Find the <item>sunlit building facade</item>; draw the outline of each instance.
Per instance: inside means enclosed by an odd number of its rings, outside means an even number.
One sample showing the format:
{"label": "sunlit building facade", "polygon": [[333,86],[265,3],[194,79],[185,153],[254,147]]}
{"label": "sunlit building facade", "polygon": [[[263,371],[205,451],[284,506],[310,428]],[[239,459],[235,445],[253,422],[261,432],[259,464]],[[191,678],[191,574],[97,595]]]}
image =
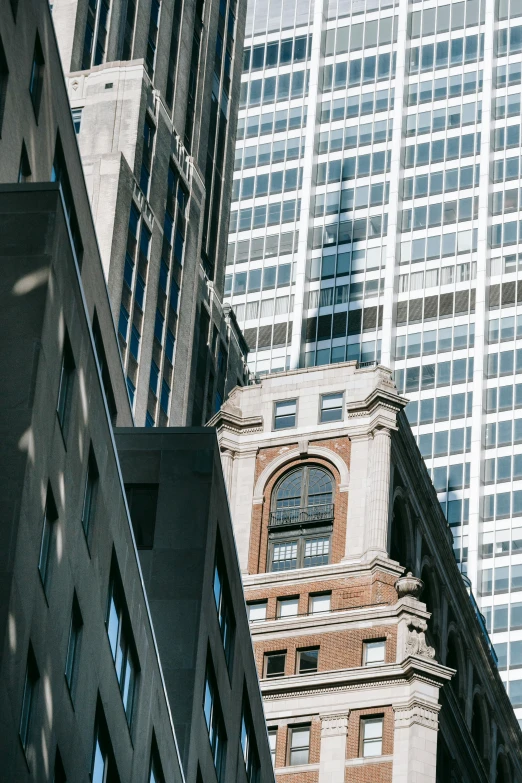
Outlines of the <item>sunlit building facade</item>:
{"label": "sunlit building facade", "polygon": [[381,363],[392,368],[398,389],[410,399],[406,412],[454,536],[454,551],[462,572],[470,577],[494,641],[515,707],[522,707],[522,695],[516,696],[522,674],[522,445],[522,384],[521,315],[516,315],[522,287],[517,281],[520,183],[520,91],[522,60],[522,6],[514,0],[471,0],[456,2],[333,1],[314,4],[252,0],[248,9],[225,288],[249,345],[249,368],[258,374],[351,360]]}

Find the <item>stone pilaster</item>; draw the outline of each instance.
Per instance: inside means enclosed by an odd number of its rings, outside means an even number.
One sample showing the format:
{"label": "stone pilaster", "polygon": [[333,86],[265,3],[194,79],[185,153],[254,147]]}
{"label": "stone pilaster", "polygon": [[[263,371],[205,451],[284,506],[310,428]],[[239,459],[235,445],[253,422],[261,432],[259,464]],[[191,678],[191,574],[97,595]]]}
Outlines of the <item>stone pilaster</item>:
{"label": "stone pilaster", "polygon": [[347,713],[335,715],[321,715],[321,735],[320,754],[319,783],[344,783],[347,739],[348,717]]}
{"label": "stone pilaster", "polygon": [[221,460],[223,469],[223,473],[226,487],[229,498],[231,498],[232,494],[233,463],[234,457],[234,452],[230,449],[225,448],[221,450]]}
{"label": "stone pilaster", "polygon": [[389,516],[390,476],[391,442],[391,433],[387,428],[375,430],[371,452],[371,470],[369,487],[370,493],[370,504],[368,518],[366,549],[368,554],[387,554],[388,526]]}
{"label": "stone pilaster", "polygon": [[394,706],[394,745],[392,783],[435,783],[436,775],[438,716],[440,705],[429,704],[415,699],[406,704]]}
{"label": "stone pilaster", "polygon": [[368,491],[370,476],[369,471],[370,437],[368,433],[351,435],[350,480],[350,487],[348,503],[346,540],[344,560],[350,560],[360,558],[364,551],[365,530],[367,517],[367,510],[369,502]]}

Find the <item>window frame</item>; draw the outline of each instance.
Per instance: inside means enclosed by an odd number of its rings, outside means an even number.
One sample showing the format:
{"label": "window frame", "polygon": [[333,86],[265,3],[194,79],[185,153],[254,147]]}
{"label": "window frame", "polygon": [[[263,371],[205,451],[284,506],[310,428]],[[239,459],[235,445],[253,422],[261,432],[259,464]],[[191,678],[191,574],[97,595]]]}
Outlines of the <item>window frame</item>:
{"label": "window frame", "polygon": [[[223,718],[218,688],[210,655],[208,650],[206,672],[202,703],[203,715],[208,734],[209,743],[217,779],[221,783],[225,778],[226,757],[228,740]],[[207,716],[207,704],[210,708]]]}
{"label": "window frame", "polygon": [[23,688],[19,727],[19,737],[25,754],[31,739],[32,720],[34,715],[34,711],[38,693],[37,690],[40,676],[33,648],[31,642],[29,642]]}
{"label": "window frame", "polygon": [[218,537],[216,544],[216,551],[214,564],[213,581],[212,587],[218,622],[228,674],[231,678],[233,665],[236,629],[236,624],[232,604],[232,600],[225,567],[221,543]]}
{"label": "window frame", "polygon": [[[377,758],[382,757],[383,753],[384,733],[384,713],[376,713],[376,714],[361,716],[360,720],[359,753],[359,757],[364,758]],[[378,754],[365,754],[365,734],[366,726],[380,722],[381,726],[381,752]],[[370,737],[367,741],[372,741]]]}
{"label": "window frame", "polygon": [[92,526],[96,512],[96,502],[99,485],[99,473],[92,443],[90,445],[84,489],[84,497],[82,507],[81,524],[88,546],[91,536],[91,532]]}
{"label": "window frame", "polygon": [[[265,652],[263,658],[263,679],[272,679],[276,677],[280,677],[285,676],[286,669],[287,651],[285,648],[284,650],[280,650],[270,651]],[[284,672],[270,675],[267,673],[268,669],[268,658],[276,656],[282,656],[284,659],[283,671]]]}
{"label": "window frame", "polygon": [[[138,682],[140,667],[124,591],[120,575],[113,556],[109,586],[105,624],[109,646],[114,665],[116,677],[129,730],[131,729],[138,693]],[[116,620],[116,634],[114,640],[114,650],[111,638],[111,628],[114,629],[113,620],[114,616]],[[120,671],[117,670],[118,662],[120,666]],[[127,678],[130,670],[129,681]]]}
{"label": "window frame", "polygon": [[[303,675],[311,674],[319,672],[319,659],[320,645],[315,645],[296,649],[296,674]],[[305,671],[301,671],[301,658],[302,654],[309,652],[317,652],[317,664],[315,669],[309,669]]]}
{"label": "window frame", "polygon": [[66,444],[70,420],[72,397],[74,386],[74,379],[76,368],[71,343],[68,334],[66,330],[62,351],[58,392],[56,407],[56,413],[63,439]]}
{"label": "window frame", "polygon": [[[318,423],[321,424],[340,422],[344,422],[344,409],[345,395],[344,391],[339,392],[332,392],[319,395],[319,408]],[[323,401],[327,398],[333,398],[336,397],[340,397],[340,408],[327,408],[326,410],[340,410],[340,417],[328,420],[323,419],[323,414],[325,410],[323,408]]]}
{"label": "window frame", "polygon": [[[267,613],[268,603],[267,599],[261,599],[263,600],[249,601],[246,602],[247,608],[248,620],[253,623],[258,622],[266,621],[267,617]],[[250,609],[255,606],[259,606],[259,607],[263,606],[265,610],[265,616],[260,619],[252,619],[250,616]]]}
{"label": "window frame", "polygon": [[[288,745],[287,766],[300,766],[310,764],[311,725],[311,723],[304,723],[302,724],[297,724],[288,726]],[[308,746],[299,746],[296,748],[292,747],[294,732],[308,728]],[[306,750],[307,750],[307,762],[292,763],[292,752]]]}
{"label": "window frame", "polygon": [[37,30],[35,38],[29,83],[29,93],[34,112],[36,123],[38,126],[38,121],[44,83],[44,78],[45,60],[39,34]]}
{"label": "window frame", "polygon": [[[275,764],[277,757],[277,744],[278,726],[268,726],[267,730],[269,741],[269,747],[273,766],[275,769]],[[274,737],[275,739],[273,749],[272,747],[271,738]]]}
{"label": "window frame", "polygon": [[[321,615],[326,614],[332,611],[331,601],[332,597],[332,591],[323,591],[325,592],[311,593],[309,594],[308,605],[308,613],[311,615]],[[329,599],[329,607],[327,610],[315,611],[312,610],[313,599],[318,598],[326,598],[327,596]]]}
{"label": "window frame", "polygon": [[81,647],[81,643],[83,624],[83,620],[76,592],[74,592],[71,613],[64,675],[69,693],[74,703],[74,697],[77,678],[78,664]]}
{"label": "window frame", "polygon": [[[369,639],[363,640],[362,661],[362,665],[366,667],[370,667],[382,665],[386,664],[386,638],[381,638],[377,639]],[[368,653],[369,646],[380,643],[384,644],[383,645],[383,651],[384,653],[382,661],[372,663],[367,661]]]}
{"label": "window frame", "polygon": [[38,565],[38,569],[46,600],[48,600],[48,593],[51,565],[51,549],[54,538],[55,525],[58,520],[58,514],[52,490],[50,484],[48,484],[46,500],[44,509],[42,531],[40,546]]}
{"label": "window frame", "polygon": [[[281,430],[292,429],[297,427],[299,409],[299,402],[298,398],[291,398],[287,399],[283,399],[274,401],[273,405],[272,426],[272,430],[275,432],[279,432]],[[295,403],[294,424],[278,427],[277,426],[277,419],[286,417],[283,415],[278,416],[277,411],[277,406],[283,404],[287,404],[290,403]]]}

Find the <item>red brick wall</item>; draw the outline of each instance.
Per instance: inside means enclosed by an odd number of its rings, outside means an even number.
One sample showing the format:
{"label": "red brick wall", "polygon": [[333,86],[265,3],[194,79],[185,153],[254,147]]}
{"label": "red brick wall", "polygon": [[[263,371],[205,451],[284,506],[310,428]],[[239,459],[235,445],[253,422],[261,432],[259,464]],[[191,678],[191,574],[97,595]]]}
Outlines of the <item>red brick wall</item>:
{"label": "red brick wall", "polygon": [[[297,720],[291,724],[280,724],[278,727],[275,768],[287,767],[289,758],[289,741],[290,733],[287,726],[297,725],[301,722]],[[319,763],[320,751],[321,727],[321,721],[318,717],[311,720],[309,764],[315,764]],[[307,777],[303,777],[303,781],[317,780],[317,778],[310,778],[309,775],[318,775],[313,771],[304,773],[289,774],[288,778],[295,782],[301,779],[301,775],[306,775]],[[278,782],[288,776],[282,775],[278,776]],[[303,723],[307,723],[306,719]]]}
{"label": "red brick wall", "polygon": [[378,763],[370,763],[359,766],[346,768],[345,779],[345,783],[391,783],[392,779],[392,761]]}
{"label": "red brick wall", "polygon": [[347,749],[347,758],[356,758],[360,757],[360,737],[361,717],[371,715],[384,715],[383,736],[383,755],[393,755],[394,714],[392,706],[387,706],[383,707],[374,707],[361,710],[354,710],[350,712],[348,722]]}
{"label": "red brick wall", "polygon": [[[271,476],[264,489],[264,500],[262,504],[254,505],[252,509],[249,560],[249,573],[264,573],[266,569],[268,537],[268,527],[272,490],[281,477],[291,469],[301,465],[310,464],[322,465],[332,473],[335,482],[334,503],[334,520],[330,563],[338,563],[342,559],[345,550],[348,492],[339,492],[340,476],[333,464],[324,458],[307,457],[302,459],[294,459],[283,466]],[[255,482],[266,467],[275,459],[291,449],[295,448],[297,444],[290,444],[283,447],[273,447],[259,450],[256,461]],[[315,441],[313,445],[332,450],[344,460],[349,468],[350,462],[350,440],[346,437]]]}

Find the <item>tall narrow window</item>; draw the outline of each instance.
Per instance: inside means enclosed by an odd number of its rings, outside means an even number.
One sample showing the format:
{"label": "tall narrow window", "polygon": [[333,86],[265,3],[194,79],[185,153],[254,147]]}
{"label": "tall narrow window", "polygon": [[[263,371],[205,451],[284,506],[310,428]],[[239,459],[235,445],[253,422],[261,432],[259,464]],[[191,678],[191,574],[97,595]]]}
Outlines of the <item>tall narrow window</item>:
{"label": "tall narrow window", "polygon": [[218,618],[228,670],[231,671],[234,642],[235,630],[235,625],[231,605],[230,595],[224,565],[224,560],[221,553],[221,548],[219,545],[215,564],[213,589]]}
{"label": "tall narrow window", "polygon": [[29,159],[25,143],[23,140],[22,145],[21,157],[19,169],[18,182],[21,183],[31,181],[32,175]]}
{"label": "tall narrow window", "polygon": [[96,497],[98,485],[99,475],[93,450],[91,445],[88,459],[86,480],[85,484],[84,499],[82,511],[82,526],[86,537],[88,538],[91,526],[94,516]]}
{"label": "tall narrow window", "polygon": [[0,138],[1,138],[3,119],[7,94],[7,90],[9,71],[3,43],[0,36]]}
{"label": "tall narrow window", "polygon": [[121,60],[130,60],[132,56],[133,40],[136,11],[136,0],[127,0],[127,5],[125,17],[125,21],[123,35],[122,51]]}
{"label": "tall narrow window", "polygon": [[296,726],[290,727],[289,760],[289,765],[294,765],[309,764],[310,734],[310,724],[303,726]]}
{"label": "tall narrow window", "polygon": [[59,422],[64,438],[66,438],[68,425],[69,421],[75,366],[71,345],[67,333],[65,336],[62,358],[57,406],[57,414]]}
{"label": "tall narrow window", "polygon": [[191,151],[196,101],[198,80],[201,34],[203,23],[202,19],[203,9],[203,0],[197,0],[192,43],[192,47],[188,86],[187,105],[185,125],[184,142],[187,149]]}
{"label": "tall narrow window", "polygon": [[154,73],[159,22],[160,12],[160,0],[152,0],[151,6],[148,37],[146,55],[145,59],[147,71],[152,80]]}
{"label": "tall narrow window", "polygon": [[177,62],[179,43],[179,37],[182,14],[182,0],[175,0],[174,5],[173,20],[167,77],[166,98],[167,106],[172,110],[175,85]]}
{"label": "tall narrow window", "polygon": [[277,744],[277,727],[269,727],[268,732],[270,752],[273,766],[275,767],[276,756]]}
{"label": "tall narrow window", "polygon": [[154,733],[153,733],[150,764],[150,770],[148,783],[165,783],[165,779],[161,763],[158,747]]}
{"label": "tall narrow window", "polygon": [[120,778],[117,770],[107,725],[100,698],[98,698],[93,742],[93,746],[91,768],[91,783],[120,783]]}
{"label": "tall narrow window", "polygon": [[362,757],[373,757],[382,755],[383,725],[383,716],[361,719],[361,747],[360,752]]}
{"label": "tall narrow window", "polygon": [[30,740],[31,732],[31,721],[34,709],[36,698],[36,693],[39,676],[37,664],[31,644],[30,643],[28,653],[23,693],[21,715],[19,733],[23,748],[26,750]]}
{"label": "tall narrow window", "polygon": [[152,549],[154,542],[154,538],[159,488],[157,484],[125,484],[125,490],[135,538],[138,549]]}
{"label": "tall narrow window", "polygon": [[43,53],[38,33],[37,32],[30,77],[29,90],[37,123],[43,88],[44,66],[44,60]]}
{"label": "tall narrow window", "polygon": [[69,691],[72,697],[75,686],[81,635],[83,624],[81,613],[77,597],[75,592],[73,599],[67,651],[66,659],[65,676]]}
{"label": "tall narrow window", "polygon": [[217,778],[221,783],[225,778],[225,760],[227,739],[219,701],[215,679],[210,661],[208,661],[205,685],[203,705],[205,720]]}
{"label": "tall narrow window", "polygon": [[53,537],[54,525],[58,517],[53,495],[50,487],[48,485],[46,503],[44,513],[42,533],[38,566],[40,575],[45,592],[47,593],[50,572],[51,548]]}
{"label": "tall narrow window", "polygon": [[128,724],[131,725],[138,668],[137,657],[127,608],[124,601],[122,584],[115,563],[113,563],[106,622],[107,632]]}
{"label": "tall narrow window", "polygon": [[146,198],[148,198],[149,194],[149,188],[152,165],[153,149],[155,133],[155,128],[150,118],[147,116],[144,125],[142,163],[140,177],[140,187]]}
{"label": "tall narrow window", "polygon": [[241,722],[241,728],[240,739],[243,758],[245,765],[248,783],[257,783],[259,778],[260,768],[259,756],[258,754],[250,709],[246,693],[243,698],[243,708]]}
{"label": "tall narrow window", "polygon": [[81,68],[84,70],[88,69],[93,65],[98,65],[104,62],[106,53],[108,23],[110,4],[109,0],[89,0],[88,7]]}
{"label": "tall narrow window", "polygon": [[83,252],[83,245],[79,228],[68,172],[65,162],[65,158],[59,134],[57,134],[55,150],[51,175],[51,181],[59,183],[65,210],[65,214],[69,227],[78,265],[81,267]]}
{"label": "tall narrow window", "polygon": [[83,110],[80,106],[80,108],[75,108],[71,110],[71,112],[74,128],[77,135],[80,133],[81,128],[82,114]]}
{"label": "tall narrow window", "polygon": [[67,779],[60,752],[57,746],[56,751],[55,760],[52,783],[66,783]]}

